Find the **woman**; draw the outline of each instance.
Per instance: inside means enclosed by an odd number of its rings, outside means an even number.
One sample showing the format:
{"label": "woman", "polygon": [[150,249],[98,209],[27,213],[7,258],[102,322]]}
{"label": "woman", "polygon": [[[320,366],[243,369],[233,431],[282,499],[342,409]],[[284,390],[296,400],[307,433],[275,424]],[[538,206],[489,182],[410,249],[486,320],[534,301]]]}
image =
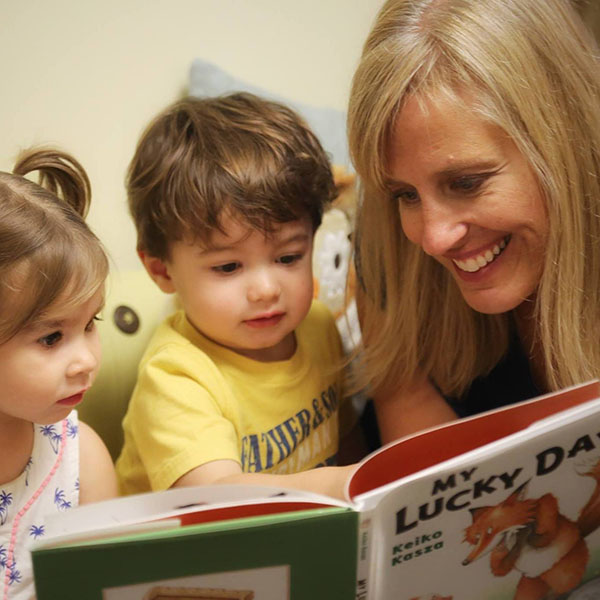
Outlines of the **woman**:
{"label": "woman", "polygon": [[513,402],[599,376],[600,356],[600,75],[594,42],[567,0],[391,0],[385,3],[366,42],[353,83],[349,109],[350,150],[362,184],[362,203],[357,226],[357,264],[363,285],[359,293],[366,380],[373,393],[383,442],[438,423]]}

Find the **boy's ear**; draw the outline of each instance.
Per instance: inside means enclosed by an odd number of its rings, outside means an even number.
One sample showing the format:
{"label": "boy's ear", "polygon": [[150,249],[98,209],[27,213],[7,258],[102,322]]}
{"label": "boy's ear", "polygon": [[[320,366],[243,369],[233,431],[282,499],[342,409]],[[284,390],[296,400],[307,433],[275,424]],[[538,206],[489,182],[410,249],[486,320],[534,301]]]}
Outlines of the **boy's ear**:
{"label": "boy's ear", "polygon": [[142,250],[138,250],[138,255],[149,275],[162,291],[169,294],[175,293],[175,288],[169,274],[167,264],[161,259],[148,255]]}

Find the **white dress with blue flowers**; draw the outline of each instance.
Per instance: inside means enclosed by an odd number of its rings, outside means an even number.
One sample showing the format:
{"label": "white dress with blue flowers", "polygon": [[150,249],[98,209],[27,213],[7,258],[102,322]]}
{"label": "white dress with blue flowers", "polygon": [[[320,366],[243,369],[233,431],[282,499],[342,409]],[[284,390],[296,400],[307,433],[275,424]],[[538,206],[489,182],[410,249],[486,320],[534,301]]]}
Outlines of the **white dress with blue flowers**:
{"label": "white dress with blue flowers", "polygon": [[15,481],[0,485],[0,600],[29,600],[35,597],[33,578],[29,548],[32,541],[43,537],[45,530],[45,517],[49,514],[64,511],[79,504],[79,435],[77,413],[73,410],[65,420],[51,425],[34,425],[34,438],[32,454],[25,469]]}

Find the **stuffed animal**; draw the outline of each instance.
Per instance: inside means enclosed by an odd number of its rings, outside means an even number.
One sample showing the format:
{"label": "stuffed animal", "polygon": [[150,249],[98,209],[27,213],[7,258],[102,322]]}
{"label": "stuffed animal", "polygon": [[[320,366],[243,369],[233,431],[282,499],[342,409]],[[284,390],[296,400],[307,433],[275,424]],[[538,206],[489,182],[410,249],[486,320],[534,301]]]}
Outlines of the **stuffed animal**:
{"label": "stuffed animal", "polygon": [[327,305],[334,315],[341,335],[345,351],[349,353],[355,348],[360,339],[360,333],[354,297],[356,277],[352,259],[352,238],[357,197],[355,175],[342,167],[337,166],[333,169],[338,196],[328,211],[324,214],[322,223],[316,233],[313,256],[313,269],[315,281],[315,297]]}

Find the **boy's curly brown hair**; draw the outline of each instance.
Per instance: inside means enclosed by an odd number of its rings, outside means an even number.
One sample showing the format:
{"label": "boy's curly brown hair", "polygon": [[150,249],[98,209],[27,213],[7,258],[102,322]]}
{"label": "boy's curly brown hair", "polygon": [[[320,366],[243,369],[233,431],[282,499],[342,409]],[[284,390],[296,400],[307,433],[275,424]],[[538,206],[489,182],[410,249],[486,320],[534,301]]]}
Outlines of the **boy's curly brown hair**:
{"label": "boy's curly brown hair", "polygon": [[268,235],[274,225],[309,216],[314,230],[319,226],[325,206],[335,198],[336,193],[329,160],[319,141],[300,117],[287,106],[247,93],[236,93],[225,96],[204,98],[186,98],[171,105],[151,122],[141,137],[127,174],[128,204],[138,233],[138,249],[160,259],[168,259],[170,243],[187,238],[207,245],[214,230],[221,230],[221,220],[224,213]]}

